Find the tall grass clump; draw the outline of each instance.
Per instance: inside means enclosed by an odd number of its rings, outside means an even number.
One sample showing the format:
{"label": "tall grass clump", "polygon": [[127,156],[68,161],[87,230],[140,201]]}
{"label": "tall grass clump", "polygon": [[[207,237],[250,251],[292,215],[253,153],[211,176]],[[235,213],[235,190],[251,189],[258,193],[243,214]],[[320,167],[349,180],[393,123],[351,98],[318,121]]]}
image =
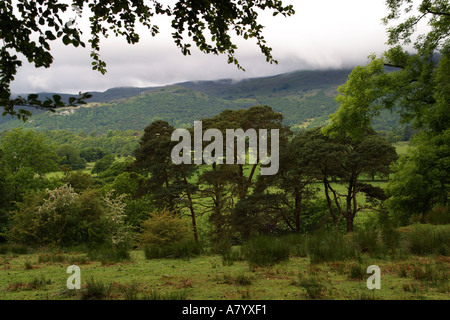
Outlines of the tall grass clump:
{"label": "tall grass clump", "polygon": [[153,244],[145,245],[144,248],[145,259],[162,259],[166,258],[183,259],[188,260],[192,257],[198,256],[203,252],[203,248],[202,244],[191,241],[186,241],[178,243],[161,245],[163,246]]}
{"label": "tall grass clump", "polygon": [[130,252],[126,246],[114,246],[110,244],[104,244],[90,249],[86,255],[92,260],[101,261],[102,264],[114,263],[131,260]]}
{"label": "tall grass clump", "polygon": [[153,288],[150,292],[145,294],[143,298],[145,300],[187,300],[188,295],[186,290],[180,290],[168,292],[161,292],[154,289]]}
{"label": "tall grass clump", "polygon": [[432,209],[426,214],[425,218],[425,222],[435,225],[441,225],[450,224],[450,211],[449,206],[445,206],[439,205]]}
{"label": "tall grass clump", "polygon": [[27,246],[20,244],[0,244],[0,254],[5,254],[9,253],[18,254],[28,254],[29,252],[29,250]]}
{"label": "tall grass clump", "polygon": [[407,244],[409,249],[412,253],[417,255],[438,254],[446,256],[450,255],[450,229],[445,227],[437,227],[429,225],[415,225],[413,229],[406,234]]}
{"label": "tall grass clump", "polygon": [[86,287],[81,290],[81,299],[84,300],[99,300],[107,298],[111,293],[112,291],[112,285],[103,283],[101,280],[95,280],[94,278],[90,278],[87,282]]}
{"label": "tall grass clump", "polygon": [[313,234],[308,237],[308,253],[311,263],[315,264],[324,262],[341,261],[347,259],[351,259],[359,257],[359,253],[355,248],[352,242],[348,240],[340,233],[336,231],[329,231],[325,232],[321,231]]}
{"label": "tall grass clump", "polygon": [[305,235],[292,233],[284,236],[279,240],[283,241],[288,247],[289,245],[291,255],[297,257],[307,257],[308,255],[307,238]]}
{"label": "tall grass clump", "polygon": [[229,248],[223,251],[222,254],[222,264],[225,266],[229,266],[233,265],[235,261],[241,261],[245,260],[245,257],[242,251],[241,247],[229,247]]}
{"label": "tall grass clump", "polygon": [[299,280],[298,285],[304,289],[305,289],[307,294],[310,299],[316,299],[323,298],[326,287],[322,279],[321,279],[316,275],[304,275],[300,273],[299,276]]}
{"label": "tall grass clump", "polygon": [[290,249],[288,245],[284,242],[279,239],[274,238],[266,236],[259,236],[250,239],[242,248],[244,256],[250,265],[255,266],[262,266],[273,265],[280,262],[285,261],[289,259]]}
{"label": "tall grass clump", "polygon": [[[371,257],[382,258],[386,257],[390,251],[388,246],[383,242],[383,237],[377,229],[363,229],[353,233],[352,238],[353,243],[356,249],[361,253],[368,253]],[[393,236],[393,234],[391,233],[385,235],[385,241],[393,241],[395,240],[387,237],[389,236]]]}

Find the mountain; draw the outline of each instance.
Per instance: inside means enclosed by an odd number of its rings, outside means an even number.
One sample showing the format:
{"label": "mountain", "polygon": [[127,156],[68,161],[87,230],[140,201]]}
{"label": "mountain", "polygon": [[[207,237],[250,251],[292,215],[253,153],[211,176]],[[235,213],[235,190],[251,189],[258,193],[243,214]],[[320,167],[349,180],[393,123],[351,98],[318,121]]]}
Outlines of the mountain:
{"label": "mountain", "polygon": [[[109,130],[142,130],[153,121],[157,119],[166,120],[176,127],[192,126],[194,121],[214,116],[226,109],[234,109],[247,108],[254,105],[269,105],[276,111],[283,113],[285,124],[295,127],[301,127],[323,125],[338,106],[334,99],[337,87],[345,83],[351,70],[300,71],[266,77],[254,78],[237,81],[226,79],[214,81],[191,81],[160,87],[138,88],[131,87],[113,88],[103,92],[92,92],[93,96],[87,105],[78,107],[62,108],[53,113],[32,110],[33,116],[25,123],[10,117],[0,118],[0,131],[18,127],[33,128],[37,130],[52,130],[59,129],[87,133],[93,131],[100,133]],[[382,129],[388,129],[396,124],[397,119],[389,116],[378,122]],[[50,96],[54,93],[41,93],[40,98]],[[64,100],[72,95],[60,94]]]}

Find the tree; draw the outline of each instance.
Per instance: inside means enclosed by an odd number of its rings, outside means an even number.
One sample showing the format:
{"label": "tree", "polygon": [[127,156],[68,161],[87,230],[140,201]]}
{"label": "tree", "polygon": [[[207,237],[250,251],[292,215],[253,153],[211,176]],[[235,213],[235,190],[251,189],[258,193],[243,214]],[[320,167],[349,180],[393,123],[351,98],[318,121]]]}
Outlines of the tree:
{"label": "tree", "polygon": [[24,168],[30,168],[36,174],[42,175],[51,171],[57,169],[56,163],[57,157],[54,150],[47,143],[43,134],[35,132],[31,130],[23,130],[21,127],[7,132],[0,141],[3,152],[2,161],[5,169],[9,172],[14,173],[19,171]]}
{"label": "tree", "polygon": [[[73,0],[71,5],[52,0],[48,1],[40,0],[31,2],[23,0],[13,1],[7,0],[0,3],[0,36],[4,44],[0,52],[0,67],[2,71],[0,81],[0,105],[4,106],[4,115],[9,114],[25,120],[31,113],[25,109],[14,110],[15,106],[30,105],[40,108],[53,110],[57,107],[64,105],[59,95],[43,102],[39,100],[37,95],[30,95],[27,99],[21,98],[11,99],[10,85],[22,62],[16,54],[21,54],[36,67],[50,67],[53,61],[50,43],[59,39],[66,45],[85,47],[81,29],[75,20],[85,12],[89,10],[91,54],[93,69],[105,74],[107,65],[99,56],[101,37],[108,37],[110,32],[116,36],[123,36],[129,44],[136,44],[140,39],[137,29],[138,22],[147,28],[152,36],[159,34],[159,27],[152,22],[155,15],[162,15],[172,18],[173,38],[175,44],[185,56],[190,54],[192,45],[186,38],[190,39],[200,51],[210,54],[227,54],[229,64],[233,63],[242,68],[235,56],[236,46],[232,39],[232,32],[245,39],[254,38],[258,46],[268,62],[277,63],[272,54],[272,49],[267,46],[262,32],[263,26],[258,20],[258,11],[263,10],[272,10],[274,15],[280,14],[286,16],[294,15],[293,5],[283,6],[282,1],[213,1],[209,0],[195,1],[177,1],[173,8],[158,1],[151,1],[149,5],[143,0],[131,1],[113,1]],[[85,94],[78,98],[69,98],[69,104],[74,105],[82,103],[91,96]],[[64,22],[64,13],[68,13],[74,18]]]}
{"label": "tree", "polygon": [[[414,13],[414,3],[409,0],[386,0],[389,13],[383,20],[386,25],[401,18],[403,11],[411,16],[395,26],[388,27],[389,45],[393,46],[378,58],[374,55],[370,55],[370,62],[365,66],[358,66],[352,72],[347,83],[340,88],[337,100],[341,105],[337,112],[331,116],[331,126],[325,130],[335,131],[345,131],[353,137],[363,133],[370,125],[371,120],[378,115],[381,109],[386,109],[400,113],[404,122],[413,122],[416,129],[428,129],[430,125],[430,118],[435,118],[437,103],[435,92],[439,83],[448,84],[448,74],[447,81],[438,81],[443,78],[445,73],[438,71],[442,59],[447,55],[450,45],[450,6],[447,0],[421,0]],[[428,20],[427,33],[416,37],[413,44],[416,52],[412,54],[401,46],[411,44],[418,22]],[[448,119],[444,111],[440,115]]]}
{"label": "tree", "polygon": [[92,173],[97,173],[97,175],[105,171],[112,166],[115,160],[115,156],[110,154],[105,156],[96,162],[92,170]]}
{"label": "tree", "polygon": [[[279,131],[279,149],[286,144],[291,133],[290,128],[283,124],[283,116],[280,112],[273,111],[271,107],[266,105],[264,106],[257,105],[247,109],[233,110],[225,110],[218,115],[209,119],[203,119],[203,131],[210,129],[219,129],[224,138],[228,129],[242,129],[244,134],[249,130],[255,130],[257,136],[260,129],[266,129],[268,132],[268,140],[267,149],[271,151],[271,139],[270,132],[274,129]],[[238,198],[242,199],[247,195],[249,190],[254,183],[258,167],[262,157],[257,150],[256,155],[256,163],[250,165],[250,171],[246,174],[244,168],[247,164],[236,163],[233,167],[235,170],[235,176],[233,180]],[[233,155],[234,159],[238,159],[237,150],[237,143],[234,143],[234,151]],[[225,143],[224,145],[224,163],[227,159]],[[249,146],[249,138],[245,143],[246,147]],[[209,143],[203,143],[206,145]]]}
{"label": "tree", "polygon": [[83,158],[88,162],[94,162],[100,159],[109,154],[109,152],[101,148],[97,147],[88,147],[80,150],[80,157]]}
{"label": "tree", "polygon": [[8,197],[10,201],[16,201],[20,200],[20,196],[24,191],[32,189],[38,189],[44,186],[45,174],[54,171],[58,170],[58,158],[53,148],[47,142],[43,134],[35,132],[31,130],[24,131],[21,127],[7,132],[2,138],[0,142],[0,148],[3,154],[0,165],[3,169],[5,173],[4,177],[8,186]]}
{"label": "tree", "polygon": [[[317,177],[315,169],[306,163],[305,158],[306,154],[303,143],[305,138],[305,134],[298,134],[288,143],[283,145],[280,151],[280,167],[277,175],[263,176],[259,176],[253,193],[238,202],[233,213],[234,226],[238,229],[245,232],[246,236],[250,235],[250,230],[246,231],[244,227],[253,225],[252,231],[263,231],[276,230],[278,222],[282,221],[291,232],[299,233],[304,229],[302,223],[302,215],[305,213],[308,202],[314,197],[317,191],[310,185]],[[269,191],[270,189],[280,190],[275,193]]]}
{"label": "tree", "polygon": [[73,169],[73,170],[77,170],[86,168],[86,160],[82,158],[80,158],[80,155],[78,149],[69,144],[63,144],[56,149],[56,153],[61,159],[59,163],[61,165],[67,165]]}
{"label": "tree", "polygon": [[146,178],[142,180],[137,192],[143,196],[150,193],[156,207],[162,210],[166,208],[171,212],[179,213],[179,208],[187,207],[190,211],[194,240],[198,243],[198,236],[195,211],[192,197],[192,193],[196,191],[196,186],[188,181],[190,177],[195,171],[196,165],[184,164],[177,165],[172,162],[171,154],[176,142],[171,141],[172,132],[175,130],[167,121],[157,120],[145,128],[144,133],[139,144],[139,148],[135,151],[136,161],[132,164],[132,168]]}
{"label": "tree", "polygon": [[390,13],[382,20],[386,26],[391,22],[400,18],[403,11],[410,15],[407,19],[395,26],[387,28],[389,37],[388,44],[392,45],[401,44],[410,44],[412,36],[417,31],[416,27],[419,22],[428,19],[428,33],[417,36],[413,46],[417,49],[420,55],[428,55],[433,54],[435,50],[438,50],[449,43],[450,24],[449,20],[450,14],[450,6],[447,0],[423,0],[419,2],[416,10],[416,14],[412,15],[410,14],[415,4],[410,0],[386,0],[386,4]]}
{"label": "tree", "polygon": [[[213,227],[212,238],[217,243],[225,242],[231,238],[231,219],[237,220],[232,217],[232,212],[237,201],[244,199],[250,192],[255,183],[262,155],[256,152],[255,163],[238,163],[237,138],[234,138],[234,149],[231,154],[227,156],[228,140],[220,146],[223,155],[222,164],[214,162],[208,166],[208,170],[201,171],[198,182],[200,197],[207,201],[200,204],[203,208],[203,212],[210,214],[209,219]],[[247,109],[233,110],[225,110],[215,117],[202,120],[202,135],[209,129],[218,130],[223,137],[227,137],[227,130],[235,130],[242,129],[243,136],[250,130],[254,130],[257,137],[260,129],[267,129],[268,133],[273,129],[279,130],[279,145],[282,146],[287,143],[290,132],[289,128],[283,125],[283,115],[272,110],[270,106],[258,106]],[[268,134],[268,140],[267,149],[271,151],[272,141],[271,136]],[[203,149],[209,148],[210,142],[203,140]],[[233,164],[226,164],[228,156],[233,156]],[[250,144],[250,138],[246,138],[245,143],[246,149]],[[246,152],[244,161],[250,155]],[[234,213],[237,214],[242,213],[243,209]],[[211,156],[216,158],[216,153]]]}
{"label": "tree", "polygon": [[[358,179],[364,174],[371,176],[375,174],[389,175],[389,166],[398,158],[394,147],[375,133],[369,130],[357,140],[344,136],[338,136],[330,138],[322,134],[320,128],[306,135],[307,139],[302,142],[305,155],[305,165],[315,168],[317,176],[322,180],[330,212],[333,217],[336,228],[341,215],[347,221],[347,232],[353,232],[353,222],[357,213],[364,208],[358,205],[357,195],[362,192],[368,196],[384,200],[384,194],[381,189],[362,183]],[[332,184],[333,180],[345,186],[345,193]],[[334,212],[336,207],[338,212]]]}
{"label": "tree", "polygon": [[450,140],[450,128],[443,133],[438,135],[431,135],[426,133],[422,133],[418,135],[413,139],[411,148],[407,155],[402,156],[394,169],[394,173],[387,186],[386,191],[389,197],[387,205],[393,217],[401,224],[406,224],[410,222],[410,218],[421,214],[424,219],[427,213],[436,205],[448,206],[449,200],[450,176],[450,147],[448,143]]}

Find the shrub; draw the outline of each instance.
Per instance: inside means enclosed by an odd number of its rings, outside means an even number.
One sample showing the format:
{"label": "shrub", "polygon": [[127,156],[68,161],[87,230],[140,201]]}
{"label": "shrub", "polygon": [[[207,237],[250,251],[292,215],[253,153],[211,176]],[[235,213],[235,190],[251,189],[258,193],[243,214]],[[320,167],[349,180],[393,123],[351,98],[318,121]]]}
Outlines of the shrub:
{"label": "shrub", "polygon": [[436,225],[441,225],[450,224],[450,213],[449,206],[446,206],[438,205],[428,212],[425,217],[425,222]]}
{"label": "shrub", "polygon": [[198,244],[193,241],[186,241],[181,243],[173,244],[167,244],[162,246],[154,245],[148,245],[144,246],[144,252],[146,259],[178,258],[187,259],[191,257],[199,255],[203,252],[203,248],[201,244]]}
{"label": "shrub", "polygon": [[18,209],[12,213],[12,226],[7,235],[9,241],[28,244],[49,245],[68,246],[80,244],[99,244],[105,242],[116,244],[125,242],[128,234],[123,219],[123,205],[120,203],[121,199],[112,200],[107,196],[103,198],[94,190],[87,190],[77,194],[72,187],[67,184],[53,190],[47,190],[40,193],[31,193],[25,196],[24,202],[18,204]]}
{"label": "shrub", "polygon": [[299,274],[299,283],[300,287],[304,288],[306,291],[310,299],[317,299],[322,297],[324,293],[325,287],[325,286],[322,282],[322,281],[319,277],[310,275],[303,276],[303,274]]}
{"label": "shrub", "polygon": [[289,234],[280,238],[280,240],[290,247],[290,251],[291,255],[298,257],[307,257],[308,253],[307,241],[307,237],[305,235],[295,234]]}
{"label": "shrub", "polygon": [[100,261],[104,264],[113,263],[130,260],[130,254],[127,247],[123,246],[114,246],[110,244],[104,244],[88,251],[88,255],[89,259],[94,260]]}
{"label": "shrub", "polygon": [[50,262],[57,263],[65,262],[66,259],[64,255],[55,253],[48,253],[46,254],[40,254],[38,260],[39,263],[46,263]]}
{"label": "shrub", "polygon": [[341,233],[334,231],[329,231],[327,232],[319,232],[309,236],[308,241],[308,254],[310,258],[311,263],[318,263],[344,260],[348,258],[353,258],[358,257],[358,253],[350,241],[347,241]]}
{"label": "shrub", "polygon": [[240,247],[231,247],[223,252],[222,253],[222,264],[225,266],[229,266],[233,265],[235,261],[241,261],[245,259],[245,258]]}
{"label": "shrub", "polygon": [[361,230],[357,232],[354,232],[352,236],[352,241],[353,239],[354,243],[360,252],[375,252],[379,248],[378,237],[378,233],[376,230],[372,229],[367,229],[365,230]]}
{"label": "shrub", "polygon": [[235,282],[238,285],[244,286],[251,285],[253,281],[253,277],[244,274],[240,274],[236,277]]}
{"label": "shrub", "polygon": [[184,220],[175,214],[165,209],[160,212],[156,212],[152,213],[150,218],[146,220],[142,223],[142,232],[140,236],[140,240],[143,245],[163,247],[181,243],[187,240],[189,235],[189,230]]}
{"label": "shrub", "polygon": [[349,271],[349,277],[352,279],[356,279],[361,280],[365,277],[366,273],[365,270],[361,264],[352,264]]}
{"label": "shrub", "polygon": [[245,257],[249,264],[255,266],[259,266],[272,265],[289,259],[290,250],[289,246],[284,243],[278,239],[270,237],[264,236],[259,236],[249,240],[243,247],[243,252]]}
{"label": "shrub", "polygon": [[438,265],[432,265],[426,264],[424,269],[420,266],[415,266],[412,272],[412,274],[415,280],[419,280],[425,282],[429,284],[438,286],[441,285],[448,285],[448,270],[446,266]]}
{"label": "shrub", "polygon": [[388,249],[395,250],[400,244],[400,234],[395,228],[390,225],[386,225],[385,227],[384,225],[381,231],[381,237],[383,245],[387,247]]}
{"label": "shrub", "polygon": [[409,250],[414,254],[420,255],[433,254],[439,254],[443,255],[448,256],[450,252],[450,230],[447,228],[437,228],[430,225],[415,225],[412,231],[408,232],[406,236]]}
{"label": "shrub", "polygon": [[27,254],[29,253],[29,249],[27,246],[19,244],[1,244],[0,247],[0,254],[7,254],[9,251],[9,253],[18,254]]}
{"label": "shrub", "polygon": [[81,299],[84,300],[100,300],[105,298],[109,296],[112,290],[112,285],[110,284],[105,284],[101,281],[98,281],[93,278],[89,278],[87,282],[86,287],[81,290]]}

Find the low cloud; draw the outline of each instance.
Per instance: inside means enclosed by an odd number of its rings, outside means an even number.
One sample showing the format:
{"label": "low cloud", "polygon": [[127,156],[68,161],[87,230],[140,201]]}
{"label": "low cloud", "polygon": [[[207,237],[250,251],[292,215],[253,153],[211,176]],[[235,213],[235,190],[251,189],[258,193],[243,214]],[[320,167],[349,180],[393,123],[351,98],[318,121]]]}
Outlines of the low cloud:
{"label": "low cloud", "polygon": [[384,15],[384,3],[377,0],[358,1],[350,0],[340,2],[328,0],[311,3],[295,2],[296,15],[292,17],[273,17],[265,12],[261,17],[263,23],[266,27],[264,32],[268,45],[273,48],[273,55],[279,61],[278,65],[270,65],[253,41],[237,40],[238,49],[236,55],[246,71],[238,70],[235,65],[228,65],[226,56],[206,55],[194,49],[192,56],[183,56],[170,37],[170,30],[162,28],[162,33],[154,38],[144,36],[142,42],[133,46],[126,44],[125,40],[112,37],[103,42],[101,54],[107,65],[108,74],[104,75],[91,69],[90,49],[65,47],[61,44],[55,44],[52,50],[55,60],[50,69],[35,69],[33,65],[26,64],[20,69],[12,86],[13,93],[48,91],[75,93],[82,91],[104,91],[111,87],[126,86],[137,86],[142,87],[163,85],[192,80],[238,79],[270,75],[299,70],[350,68],[358,64],[366,64],[368,55],[374,52],[379,53],[386,49],[385,26],[381,26],[381,19]]}

